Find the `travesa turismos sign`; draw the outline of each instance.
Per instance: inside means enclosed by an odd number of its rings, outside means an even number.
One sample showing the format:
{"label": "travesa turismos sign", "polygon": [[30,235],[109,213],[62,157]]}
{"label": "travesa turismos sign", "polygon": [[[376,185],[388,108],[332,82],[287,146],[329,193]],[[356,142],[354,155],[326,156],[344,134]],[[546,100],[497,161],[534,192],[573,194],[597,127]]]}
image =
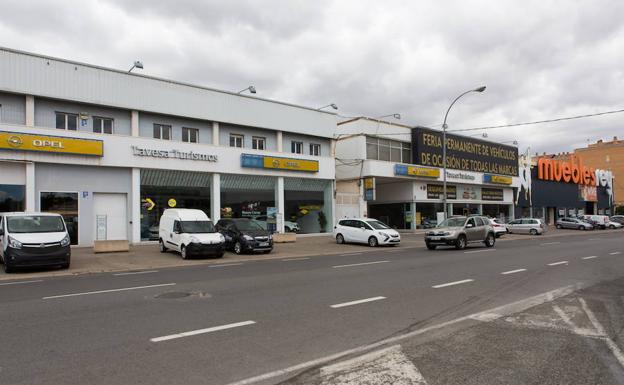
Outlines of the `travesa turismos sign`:
{"label": "travesa turismos sign", "polygon": [[166,150],[145,148],[137,146],[131,146],[134,155],[143,157],[166,158],[180,159],[193,160],[215,162],[219,161],[217,155],[212,154],[208,154],[198,153],[191,151],[182,151],[175,149]]}

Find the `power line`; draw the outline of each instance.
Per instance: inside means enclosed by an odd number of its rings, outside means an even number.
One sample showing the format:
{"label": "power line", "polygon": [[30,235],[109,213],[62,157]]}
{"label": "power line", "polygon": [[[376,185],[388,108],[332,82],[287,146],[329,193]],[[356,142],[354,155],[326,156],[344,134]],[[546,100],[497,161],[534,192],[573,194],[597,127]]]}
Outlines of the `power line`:
{"label": "power line", "polygon": [[510,124],[493,126],[489,126],[470,128],[464,129],[448,130],[448,132],[453,132],[472,131],[490,129],[531,125],[545,123],[563,121],[604,115],[620,113],[624,112],[624,109],[620,109],[618,110],[608,111],[591,114],[587,114],[568,117],[528,122]]}

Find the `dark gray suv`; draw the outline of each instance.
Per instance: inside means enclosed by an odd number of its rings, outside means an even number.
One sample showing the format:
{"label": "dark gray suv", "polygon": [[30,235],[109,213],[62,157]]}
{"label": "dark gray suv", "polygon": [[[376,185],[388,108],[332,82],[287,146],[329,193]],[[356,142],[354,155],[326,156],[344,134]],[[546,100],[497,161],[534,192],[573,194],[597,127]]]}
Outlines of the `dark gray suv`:
{"label": "dark gray suv", "polygon": [[486,247],[493,247],[495,244],[495,233],[487,218],[479,216],[472,216],[468,217],[462,216],[448,218],[437,227],[425,233],[425,242],[428,249],[433,250],[438,246],[455,246],[456,249],[463,249],[470,243],[484,243]]}

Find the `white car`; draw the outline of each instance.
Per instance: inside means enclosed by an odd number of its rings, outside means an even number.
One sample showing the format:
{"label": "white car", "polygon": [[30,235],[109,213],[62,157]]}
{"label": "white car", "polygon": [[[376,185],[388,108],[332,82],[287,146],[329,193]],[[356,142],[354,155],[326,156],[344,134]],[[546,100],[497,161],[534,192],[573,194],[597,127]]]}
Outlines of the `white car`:
{"label": "white car", "polygon": [[213,223],[202,210],[194,209],[166,209],[160,219],[159,226],[159,241],[160,251],[164,253],[169,249],[171,249],[179,252],[184,260],[192,256],[214,255],[219,258],[224,255],[225,238],[221,233],[217,232]]}
{"label": "white car", "polygon": [[621,223],[612,221],[609,220],[606,224],[605,227],[611,229],[618,229],[623,227],[623,225]]}
{"label": "white car", "polygon": [[365,243],[372,247],[380,245],[398,245],[400,242],[400,235],[396,230],[392,229],[382,222],[371,218],[354,218],[350,219],[341,219],[334,228],[334,236],[338,244],[349,243],[347,242],[358,243]]}
{"label": "white car", "polygon": [[503,235],[508,233],[507,225],[505,223],[498,219],[487,218],[489,221],[494,231],[495,235],[496,238],[500,238]]}
{"label": "white car", "polygon": [[[295,232],[295,233],[300,231],[299,224],[296,222],[288,221],[284,221],[284,228],[285,232]],[[268,230],[268,217],[266,216],[257,216],[252,218],[255,221],[260,225],[266,230]]]}

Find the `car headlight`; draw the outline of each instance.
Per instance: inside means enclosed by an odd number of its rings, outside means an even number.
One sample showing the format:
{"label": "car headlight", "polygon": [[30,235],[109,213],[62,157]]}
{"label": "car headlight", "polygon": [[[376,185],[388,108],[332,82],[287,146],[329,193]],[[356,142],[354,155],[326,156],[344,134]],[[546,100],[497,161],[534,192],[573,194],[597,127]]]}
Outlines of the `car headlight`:
{"label": "car headlight", "polygon": [[60,245],[64,247],[69,245],[70,243],[70,239],[68,235],[67,235],[61,240]]}
{"label": "car headlight", "polygon": [[272,238],[272,234],[269,234],[269,240],[272,240],[273,236]]}
{"label": "car headlight", "polygon": [[454,232],[452,232],[446,231],[441,234],[444,236],[449,236],[454,235]]}
{"label": "car headlight", "polygon": [[225,242],[225,237],[221,234],[219,234],[220,243],[221,242]]}
{"label": "car headlight", "polygon": [[193,236],[190,238],[190,242],[193,243],[202,243],[200,242],[202,241],[197,238]]}
{"label": "car headlight", "polygon": [[21,249],[22,247],[22,243],[15,239],[9,236],[8,239],[9,243],[9,247],[13,248],[14,249]]}
{"label": "car headlight", "polygon": [[254,238],[250,236],[245,234],[244,236],[243,234],[243,239],[247,240],[248,241],[252,241],[253,239]]}
{"label": "car headlight", "polygon": [[380,231],[379,230],[378,234],[386,238],[384,239],[386,240],[390,238],[390,237],[387,233]]}

